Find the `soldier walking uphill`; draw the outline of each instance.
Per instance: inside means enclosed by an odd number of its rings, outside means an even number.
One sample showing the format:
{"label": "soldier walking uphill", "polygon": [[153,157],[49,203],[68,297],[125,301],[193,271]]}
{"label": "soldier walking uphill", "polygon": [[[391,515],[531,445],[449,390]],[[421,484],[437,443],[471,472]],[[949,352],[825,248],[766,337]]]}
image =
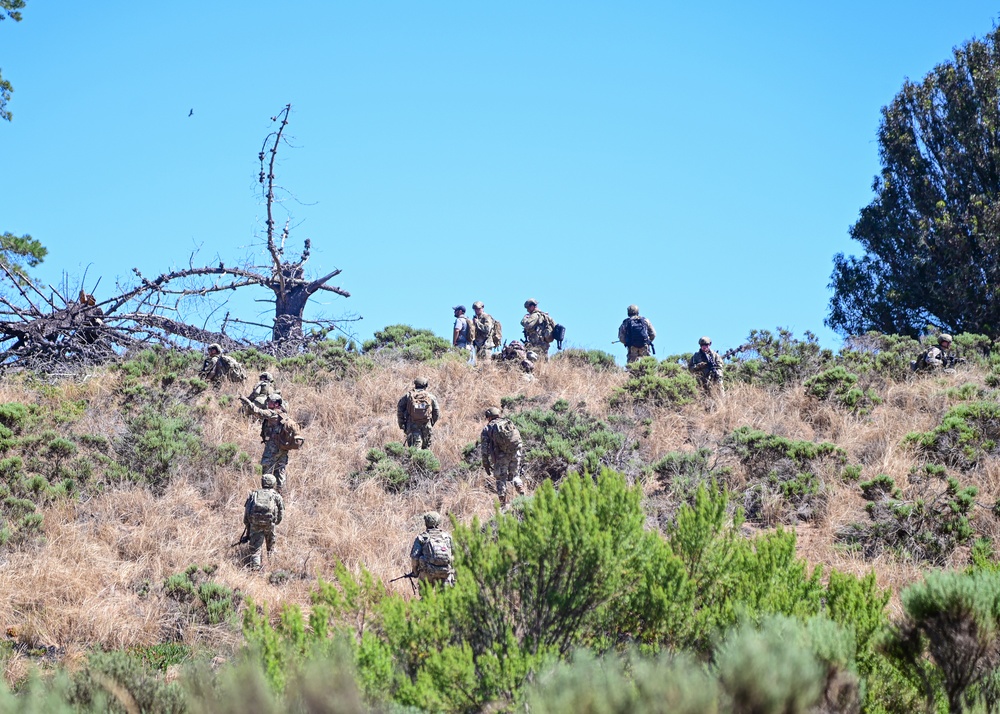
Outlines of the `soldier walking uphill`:
{"label": "soldier walking uphill", "polygon": [[397,421],[399,428],[405,432],[405,442],[407,446],[429,449],[431,445],[433,427],[439,419],[440,413],[439,407],[436,397],[428,391],[428,379],[419,377],[414,380],[414,388],[405,394],[399,401],[397,405]]}
{"label": "soldier walking uphill", "polygon": [[721,394],[723,390],[723,373],[722,360],[719,354],[711,349],[712,343],[710,337],[704,336],[699,339],[699,351],[695,352],[690,359],[688,365],[689,371],[694,374],[703,390],[707,393],[717,390]]}
{"label": "soldier walking uphill", "polygon": [[473,342],[477,360],[481,361],[490,359],[493,348],[499,346],[501,342],[501,336],[499,332],[498,323],[492,316],[485,312],[484,305],[481,301],[477,301],[473,303],[474,316],[473,321],[475,336]]}
{"label": "soldier walking uphill", "polygon": [[411,573],[419,579],[449,586],[454,585],[455,576],[452,540],[451,535],[440,528],[442,518],[439,513],[433,511],[424,514],[423,518],[426,530],[415,539],[410,551]]}
{"label": "soldier walking uphill", "polygon": [[241,397],[241,401],[249,413],[262,419],[261,439],[264,444],[264,450],[260,461],[263,473],[275,475],[277,492],[283,491],[289,455],[289,451],[295,450],[301,447],[303,440],[298,434],[298,426],[285,410],[281,395],[275,392],[266,397],[266,408],[262,409],[245,397]]}
{"label": "soldier walking uphill", "polygon": [[521,320],[525,341],[526,349],[533,351],[543,360],[547,359],[549,347],[554,338],[556,324],[549,314],[537,309],[537,300],[530,298],[524,303],[527,313]]}
{"label": "soldier walking uphill", "polygon": [[275,535],[274,528],[283,520],[284,503],[281,495],[276,490],[276,480],[273,474],[265,473],[261,479],[261,488],[251,492],[245,502],[243,522],[246,527],[250,546],[249,565],[252,570],[261,570],[261,550],[265,542],[269,557],[273,550]]}
{"label": "soldier walking uphill", "polygon": [[628,305],[627,312],[628,316],[622,323],[618,331],[618,340],[627,347],[627,363],[631,363],[643,357],[650,356],[651,349],[656,353],[652,345],[657,333],[648,319],[640,316],[638,305]]}
{"label": "soldier walking uphill", "polygon": [[268,396],[278,392],[274,385],[274,377],[268,372],[262,372],[259,376],[259,382],[255,386],[247,398],[257,406],[261,408],[266,408],[266,401]]}
{"label": "soldier walking uphill", "polygon": [[494,477],[498,496],[502,507],[506,505],[508,481],[512,483],[520,495],[525,493],[524,485],[520,475],[522,438],[520,432],[510,419],[501,417],[500,409],[491,406],[485,413],[487,424],[481,432],[482,465],[487,474]]}

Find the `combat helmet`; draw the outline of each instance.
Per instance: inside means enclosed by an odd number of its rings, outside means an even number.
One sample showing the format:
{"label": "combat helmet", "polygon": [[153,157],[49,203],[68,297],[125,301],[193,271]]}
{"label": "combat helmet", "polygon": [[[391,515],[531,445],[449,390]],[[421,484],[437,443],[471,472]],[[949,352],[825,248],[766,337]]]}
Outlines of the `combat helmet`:
{"label": "combat helmet", "polygon": [[525,301],[524,306],[526,309],[531,306],[533,306],[537,307],[538,303],[534,298],[529,298],[529,299]]}
{"label": "combat helmet", "polygon": [[712,343],[711,338],[707,336],[703,336],[699,338],[698,343],[701,346],[710,346]]}
{"label": "combat helmet", "polygon": [[943,333],[938,336],[938,344],[945,342],[952,343],[953,339],[951,335],[946,333]]}
{"label": "combat helmet", "polygon": [[424,523],[426,528],[431,529],[439,527],[442,519],[440,514],[435,511],[431,511],[424,514],[423,517]]}
{"label": "combat helmet", "polygon": [[223,351],[221,345],[217,343],[212,343],[207,346],[207,351],[211,351],[213,350],[218,352],[221,354]]}
{"label": "combat helmet", "polygon": [[499,409],[495,407],[491,407],[485,410],[485,416],[491,419],[500,417],[501,413]]}
{"label": "combat helmet", "polygon": [[264,371],[259,376],[259,381],[273,382],[274,379],[271,373]]}
{"label": "combat helmet", "polygon": [[639,309],[637,305],[633,304],[628,306],[627,310],[627,314],[629,317],[638,316],[639,314]]}
{"label": "combat helmet", "polygon": [[262,475],[261,480],[261,487],[267,489],[272,489],[276,488],[277,482],[276,478],[272,473],[267,473]]}
{"label": "combat helmet", "polygon": [[415,389],[426,389],[429,384],[427,377],[416,377],[413,382]]}
{"label": "combat helmet", "polygon": [[282,394],[276,391],[266,396],[266,403],[272,403],[283,404]]}
{"label": "combat helmet", "polygon": [[477,301],[472,304],[473,309],[482,308],[484,308],[484,303],[481,301]]}

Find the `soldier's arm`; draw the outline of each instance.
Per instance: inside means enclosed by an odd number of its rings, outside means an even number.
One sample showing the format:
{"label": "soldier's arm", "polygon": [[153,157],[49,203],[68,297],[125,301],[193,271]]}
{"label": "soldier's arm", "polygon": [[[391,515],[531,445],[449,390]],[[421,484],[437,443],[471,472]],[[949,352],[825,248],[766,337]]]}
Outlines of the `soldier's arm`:
{"label": "soldier's arm", "polygon": [[276,515],[275,526],[281,523],[283,519],[283,514],[284,508],[283,499],[280,494],[275,494],[277,495],[276,502]]}
{"label": "soldier's arm", "polygon": [[440,411],[438,402],[436,398],[432,394],[431,399],[431,426],[435,425],[439,419],[440,415]]}
{"label": "soldier's arm", "polygon": [[625,343],[626,333],[625,323],[624,322],[619,326],[618,333],[618,341],[623,344]]}
{"label": "soldier's arm", "polygon": [[700,351],[694,354],[689,361],[688,366],[689,370],[693,372],[699,372],[704,371],[707,367],[707,363],[701,355]]}
{"label": "soldier's arm", "polygon": [[645,321],[650,342],[655,341],[656,333],[654,328],[649,320],[644,318]]}
{"label": "soldier's arm", "polygon": [[405,394],[399,401],[397,405],[397,423],[400,429],[405,428],[407,415],[406,402],[407,398]]}

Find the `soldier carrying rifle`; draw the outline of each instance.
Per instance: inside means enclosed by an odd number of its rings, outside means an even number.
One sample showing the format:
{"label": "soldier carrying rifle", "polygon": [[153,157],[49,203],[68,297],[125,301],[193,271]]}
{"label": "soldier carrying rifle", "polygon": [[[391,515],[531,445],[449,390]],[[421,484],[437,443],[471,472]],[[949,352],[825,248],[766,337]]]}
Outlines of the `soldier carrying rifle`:
{"label": "soldier carrying rifle", "polygon": [[711,348],[712,342],[709,337],[704,336],[699,339],[699,350],[693,354],[688,363],[689,371],[694,374],[703,390],[708,394],[717,390],[719,394],[723,394],[723,369],[721,356]]}

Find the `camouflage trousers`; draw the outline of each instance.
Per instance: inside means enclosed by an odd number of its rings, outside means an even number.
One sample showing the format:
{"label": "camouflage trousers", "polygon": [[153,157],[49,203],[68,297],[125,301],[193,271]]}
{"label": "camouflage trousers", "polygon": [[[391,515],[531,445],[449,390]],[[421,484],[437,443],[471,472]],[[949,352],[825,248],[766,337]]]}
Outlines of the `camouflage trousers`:
{"label": "camouflage trousers", "polygon": [[418,580],[425,581],[437,586],[453,586],[455,583],[455,573],[454,568],[450,568],[446,577],[442,578],[438,577],[437,574],[422,570],[417,573]]}
{"label": "camouflage trousers", "polygon": [[698,376],[699,385],[707,396],[720,396],[724,395],[723,380],[721,376],[711,374],[704,376]]}
{"label": "camouflage trousers", "polygon": [[538,342],[525,342],[526,350],[535,352],[538,356],[539,361],[547,360],[551,343],[547,343],[543,341]]}
{"label": "camouflage trousers", "polygon": [[262,549],[265,544],[269,555],[273,552],[275,535],[273,526],[266,528],[261,528],[250,526],[249,531],[249,553],[247,559],[250,568],[254,570],[260,570]]}
{"label": "camouflage trousers", "polygon": [[629,346],[627,349],[627,363],[629,364],[643,357],[652,356],[648,346]]}
{"label": "camouflage trousers", "polygon": [[507,504],[508,483],[512,483],[519,494],[523,495],[525,490],[523,481],[520,476],[521,466],[521,454],[519,450],[514,456],[499,459],[492,465],[492,472],[495,480],[497,493],[502,507]]}
{"label": "camouflage trousers", "polygon": [[408,423],[405,429],[405,440],[406,446],[425,449],[429,449],[431,445],[433,428],[431,424],[418,425]]}
{"label": "camouflage trousers", "polygon": [[483,344],[475,344],[475,352],[477,361],[480,363],[491,360],[493,348],[485,343]]}
{"label": "camouflage trousers", "polygon": [[289,456],[288,451],[281,450],[272,441],[265,444],[264,451],[260,462],[262,469],[262,474],[274,474],[276,481],[276,489],[279,493],[283,490],[286,478],[286,473]]}

